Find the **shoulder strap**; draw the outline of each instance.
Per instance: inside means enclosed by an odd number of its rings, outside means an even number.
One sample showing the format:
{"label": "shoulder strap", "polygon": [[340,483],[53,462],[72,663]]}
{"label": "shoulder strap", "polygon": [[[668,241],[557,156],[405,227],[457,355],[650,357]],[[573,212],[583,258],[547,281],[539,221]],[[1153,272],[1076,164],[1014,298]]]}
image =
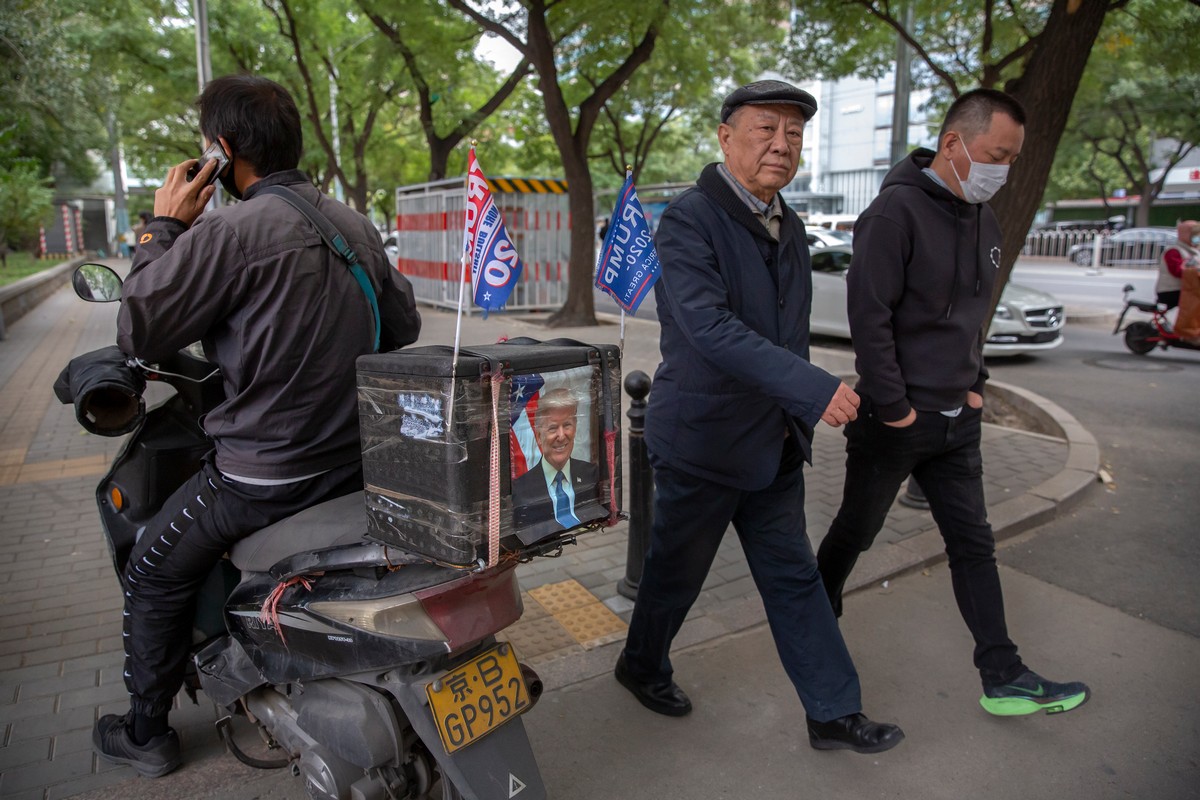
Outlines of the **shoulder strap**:
{"label": "shoulder strap", "polygon": [[357,255],[340,232],[317,208],[291,189],[282,185],[274,185],[261,188],[257,194],[268,194],[276,196],[290,204],[305,216],[313,225],[329,248],[335,252],[346,264],[366,296],[373,313],[374,327],[374,339],[373,352],[378,352],[380,343],[381,322],[377,296],[365,272],[359,264]]}

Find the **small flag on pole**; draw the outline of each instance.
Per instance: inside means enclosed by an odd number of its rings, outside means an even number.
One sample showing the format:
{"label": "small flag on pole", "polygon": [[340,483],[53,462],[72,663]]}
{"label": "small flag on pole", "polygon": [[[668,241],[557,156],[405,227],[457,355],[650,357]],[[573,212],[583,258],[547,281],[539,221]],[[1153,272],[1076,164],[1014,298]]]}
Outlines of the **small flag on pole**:
{"label": "small flag on pole", "polygon": [[627,176],[618,198],[601,250],[595,281],[596,287],[608,293],[623,310],[633,315],[659,276],[660,264],[645,215],[638,199],[632,176],[632,170],[627,168]]}
{"label": "small flag on pole", "polygon": [[488,183],[481,170],[472,146],[469,155],[465,210],[464,256],[471,266],[474,303],[484,309],[484,315],[505,305],[513,289],[520,278],[523,266],[504,225],[499,208],[495,204]]}

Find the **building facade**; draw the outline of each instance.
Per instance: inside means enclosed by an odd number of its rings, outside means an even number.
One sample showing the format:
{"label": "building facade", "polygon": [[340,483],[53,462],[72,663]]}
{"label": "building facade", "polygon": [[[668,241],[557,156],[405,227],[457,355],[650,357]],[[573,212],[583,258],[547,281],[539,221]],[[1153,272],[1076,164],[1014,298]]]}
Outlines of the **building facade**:
{"label": "building facade", "polygon": [[[878,193],[882,181],[892,164],[891,154],[896,75],[891,72],[878,80],[852,77],[831,81],[818,80],[799,84],[818,100],[818,112],[809,123],[802,153],[802,164],[794,180],[784,191],[785,200],[803,214],[859,214]],[[934,146],[940,119],[928,119],[925,107],[930,98],[929,90],[913,90],[908,98],[909,112],[906,152],[918,146]]]}

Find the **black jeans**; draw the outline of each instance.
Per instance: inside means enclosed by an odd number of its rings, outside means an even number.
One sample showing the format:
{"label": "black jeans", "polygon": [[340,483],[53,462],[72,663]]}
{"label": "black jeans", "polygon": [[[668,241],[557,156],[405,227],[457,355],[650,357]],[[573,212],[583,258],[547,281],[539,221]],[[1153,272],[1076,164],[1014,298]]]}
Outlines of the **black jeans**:
{"label": "black jeans", "polygon": [[823,588],[805,526],[802,457],[793,442],[784,448],[783,462],[774,483],[760,491],[741,491],[655,464],[656,495],[651,540],[624,650],[629,672],[640,681],[668,680],[673,673],[669,655],[671,643],[698,595],[730,522],[737,532],[763,602],[781,661],[811,719],[826,721],[861,711],[860,682]]}
{"label": "black jeans", "polygon": [[361,465],[358,461],[303,481],[279,486],[259,486],[227,480],[208,462],[173,495],[146,527],[132,551],[125,569],[126,589],[123,630],[126,657],[124,675],[133,713],[149,717],[166,717],[182,682],[189,653],[197,592],[217,562],[234,543],[256,531],[319,502],[363,489]]}
{"label": "black jeans", "polygon": [[864,397],[858,419],[846,426],[847,458],[842,505],[818,551],[819,567],[833,610],[841,616],[843,587],[860,554],[871,547],[904,480],[912,474],[924,492],[946,546],[954,593],[960,612],[975,641],[974,662],[985,684],[1006,683],[1025,669],[1007,632],[1001,587],[994,552],[994,535],[987,521],[982,479],[981,410],[964,407],[958,417],[951,418],[936,412],[918,412],[916,421],[908,428],[893,428],[880,421],[869,399]]}

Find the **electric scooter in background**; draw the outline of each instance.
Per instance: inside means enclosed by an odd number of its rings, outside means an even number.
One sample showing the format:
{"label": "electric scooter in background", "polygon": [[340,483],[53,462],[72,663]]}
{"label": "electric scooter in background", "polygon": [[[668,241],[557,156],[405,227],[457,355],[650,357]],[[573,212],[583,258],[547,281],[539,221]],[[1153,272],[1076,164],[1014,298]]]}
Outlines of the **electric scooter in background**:
{"label": "electric scooter in background", "polygon": [[[1135,299],[1130,296],[1134,289],[1133,284],[1126,284],[1123,288],[1125,306],[1114,328],[1114,335],[1124,330],[1124,339],[1126,347],[1134,354],[1144,355],[1149,353],[1157,347],[1164,349],[1173,348],[1193,350],[1200,350],[1200,342],[1182,338],[1173,330],[1167,318],[1167,309],[1156,302]],[[1142,320],[1134,321],[1122,329],[1126,314],[1132,309],[1152,315],[1149,321]]]}

